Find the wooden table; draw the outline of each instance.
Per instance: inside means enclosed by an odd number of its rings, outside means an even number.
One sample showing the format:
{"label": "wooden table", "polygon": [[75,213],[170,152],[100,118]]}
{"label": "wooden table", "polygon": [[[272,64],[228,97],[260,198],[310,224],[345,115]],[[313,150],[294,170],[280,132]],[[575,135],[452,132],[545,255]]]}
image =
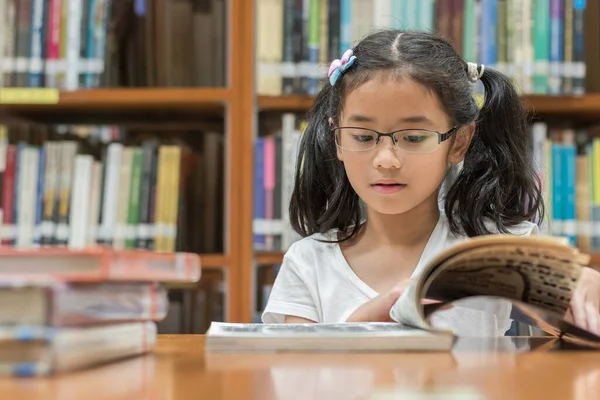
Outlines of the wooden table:
{"label": "wooden table", "polygon": [[544,338],[460,339],[453,353],[275,354],[239,355],[231,354],[204,354],[204,337],[200,335],[162,335],[153,354],[52,378],[18,379],[0,379],[0,399],[120,400],[241,399],[377,399],[408,398],[409,393],[423,399],[589,399],[600,398],[600,353],[594,352],[557,349],[556,343]]}

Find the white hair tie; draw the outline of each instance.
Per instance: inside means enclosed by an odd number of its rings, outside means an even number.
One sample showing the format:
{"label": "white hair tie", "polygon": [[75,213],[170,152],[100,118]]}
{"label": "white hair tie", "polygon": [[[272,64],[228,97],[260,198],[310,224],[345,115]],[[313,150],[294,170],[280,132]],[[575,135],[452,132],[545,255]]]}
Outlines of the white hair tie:
{"label": "white hair tie", "polygon": [[486,67],[482,64],[480,65],[480,69],[477,63],[468,62],[467,65],[467,72],[468,78],[471,83],[476,83],[483,75],[485,68]]}

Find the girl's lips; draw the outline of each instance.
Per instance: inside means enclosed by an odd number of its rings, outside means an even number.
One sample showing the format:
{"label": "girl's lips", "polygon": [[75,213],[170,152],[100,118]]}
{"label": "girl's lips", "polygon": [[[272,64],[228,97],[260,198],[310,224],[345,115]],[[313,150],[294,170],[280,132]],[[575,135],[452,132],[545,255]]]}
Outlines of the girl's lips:
{"label": "girl's lips", "polygon": [[372,186],[377,193],[382,194],[393,194],[398,192],[404,189],[406,186],[405,184],[395,183],[382,183],[378,182],[378,183],[372,185]]}

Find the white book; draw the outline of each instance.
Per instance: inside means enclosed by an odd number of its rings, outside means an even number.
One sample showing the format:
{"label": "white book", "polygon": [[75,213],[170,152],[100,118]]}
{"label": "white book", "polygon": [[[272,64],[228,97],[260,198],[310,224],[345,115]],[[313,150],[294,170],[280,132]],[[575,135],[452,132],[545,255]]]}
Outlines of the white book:
{"label": "white book", "polygon": [[93,156],[80,154],[75,157],[75,175],[71,192],[70,223],[68,246],[73,249],[81,249],[85,247],[87,243],[87,234],[89,222],[89,213],[91,197],[91,190],[92,172],[94,161]]}
{"label": "white book", "polygon": [[270,324],[243,324],[216,322],[212,322],[207,332],[206,345],[206,352],[239,352],[292,351],[336,352],[369,351],[413,350],[446,351],[450,350],[454,341],[454,336],[447,332],[431,332],[396,323],[378,323]]}
{"label": "white book", "polygon": [[79,88],[80,56],[81,28],[82,18],[82,0],[63,0],[68,3],[66,35],[66,79],[65,90],[75,90]]}
{"label": "white book", "polygon": [[93,245],[97,243],[97,235],[99,220],[100,202],[103,167],[102,163],[99,161],[94,161],[92,175],[91,191],[90,206],[88,216],[87,245]]}
{"label": "white book", "polygon": [[19,162],[18,200],[19,202],[18,206],[16,246],[21,247],[33,246],[34,237],[38,179],[39,157],[39,149],[34,147],[23,146],[18,157],[23,157]]}
{"label": "white book", "polygon": [[102,203],[102,218],[98,233],[98,238],[100,242],[109,244],[113,241],[117,215],[117,203],[119,192],[119,181],[121,161],[123,149],[123,145],[119,143],[110,143],[107,149],[107,153]]}

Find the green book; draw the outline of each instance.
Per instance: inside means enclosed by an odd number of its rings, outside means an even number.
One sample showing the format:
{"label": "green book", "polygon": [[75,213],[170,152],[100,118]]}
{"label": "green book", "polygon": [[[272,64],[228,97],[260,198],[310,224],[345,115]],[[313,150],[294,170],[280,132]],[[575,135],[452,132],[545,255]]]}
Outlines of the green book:
{"label": "green book", "polygon": [[141,189],[143,154],[141,148],[135,148],[134,151],[132,165],[132,171],[130,187],[129,204],[127,218],[126,238],[125,245],[126,248],[131,249],[136,248],[137,239],[136,235],[136,231],[139,220],[140,197]]}
{"label": "green book", "polygon": [[549,42],[550,34],[550,0],[534,0],[533,32],[534,54],[534,68],[533,87],[534,93],[543,94],[547,94],[549,90],[548,76],[549,70],[549,52],[550,46]]}

